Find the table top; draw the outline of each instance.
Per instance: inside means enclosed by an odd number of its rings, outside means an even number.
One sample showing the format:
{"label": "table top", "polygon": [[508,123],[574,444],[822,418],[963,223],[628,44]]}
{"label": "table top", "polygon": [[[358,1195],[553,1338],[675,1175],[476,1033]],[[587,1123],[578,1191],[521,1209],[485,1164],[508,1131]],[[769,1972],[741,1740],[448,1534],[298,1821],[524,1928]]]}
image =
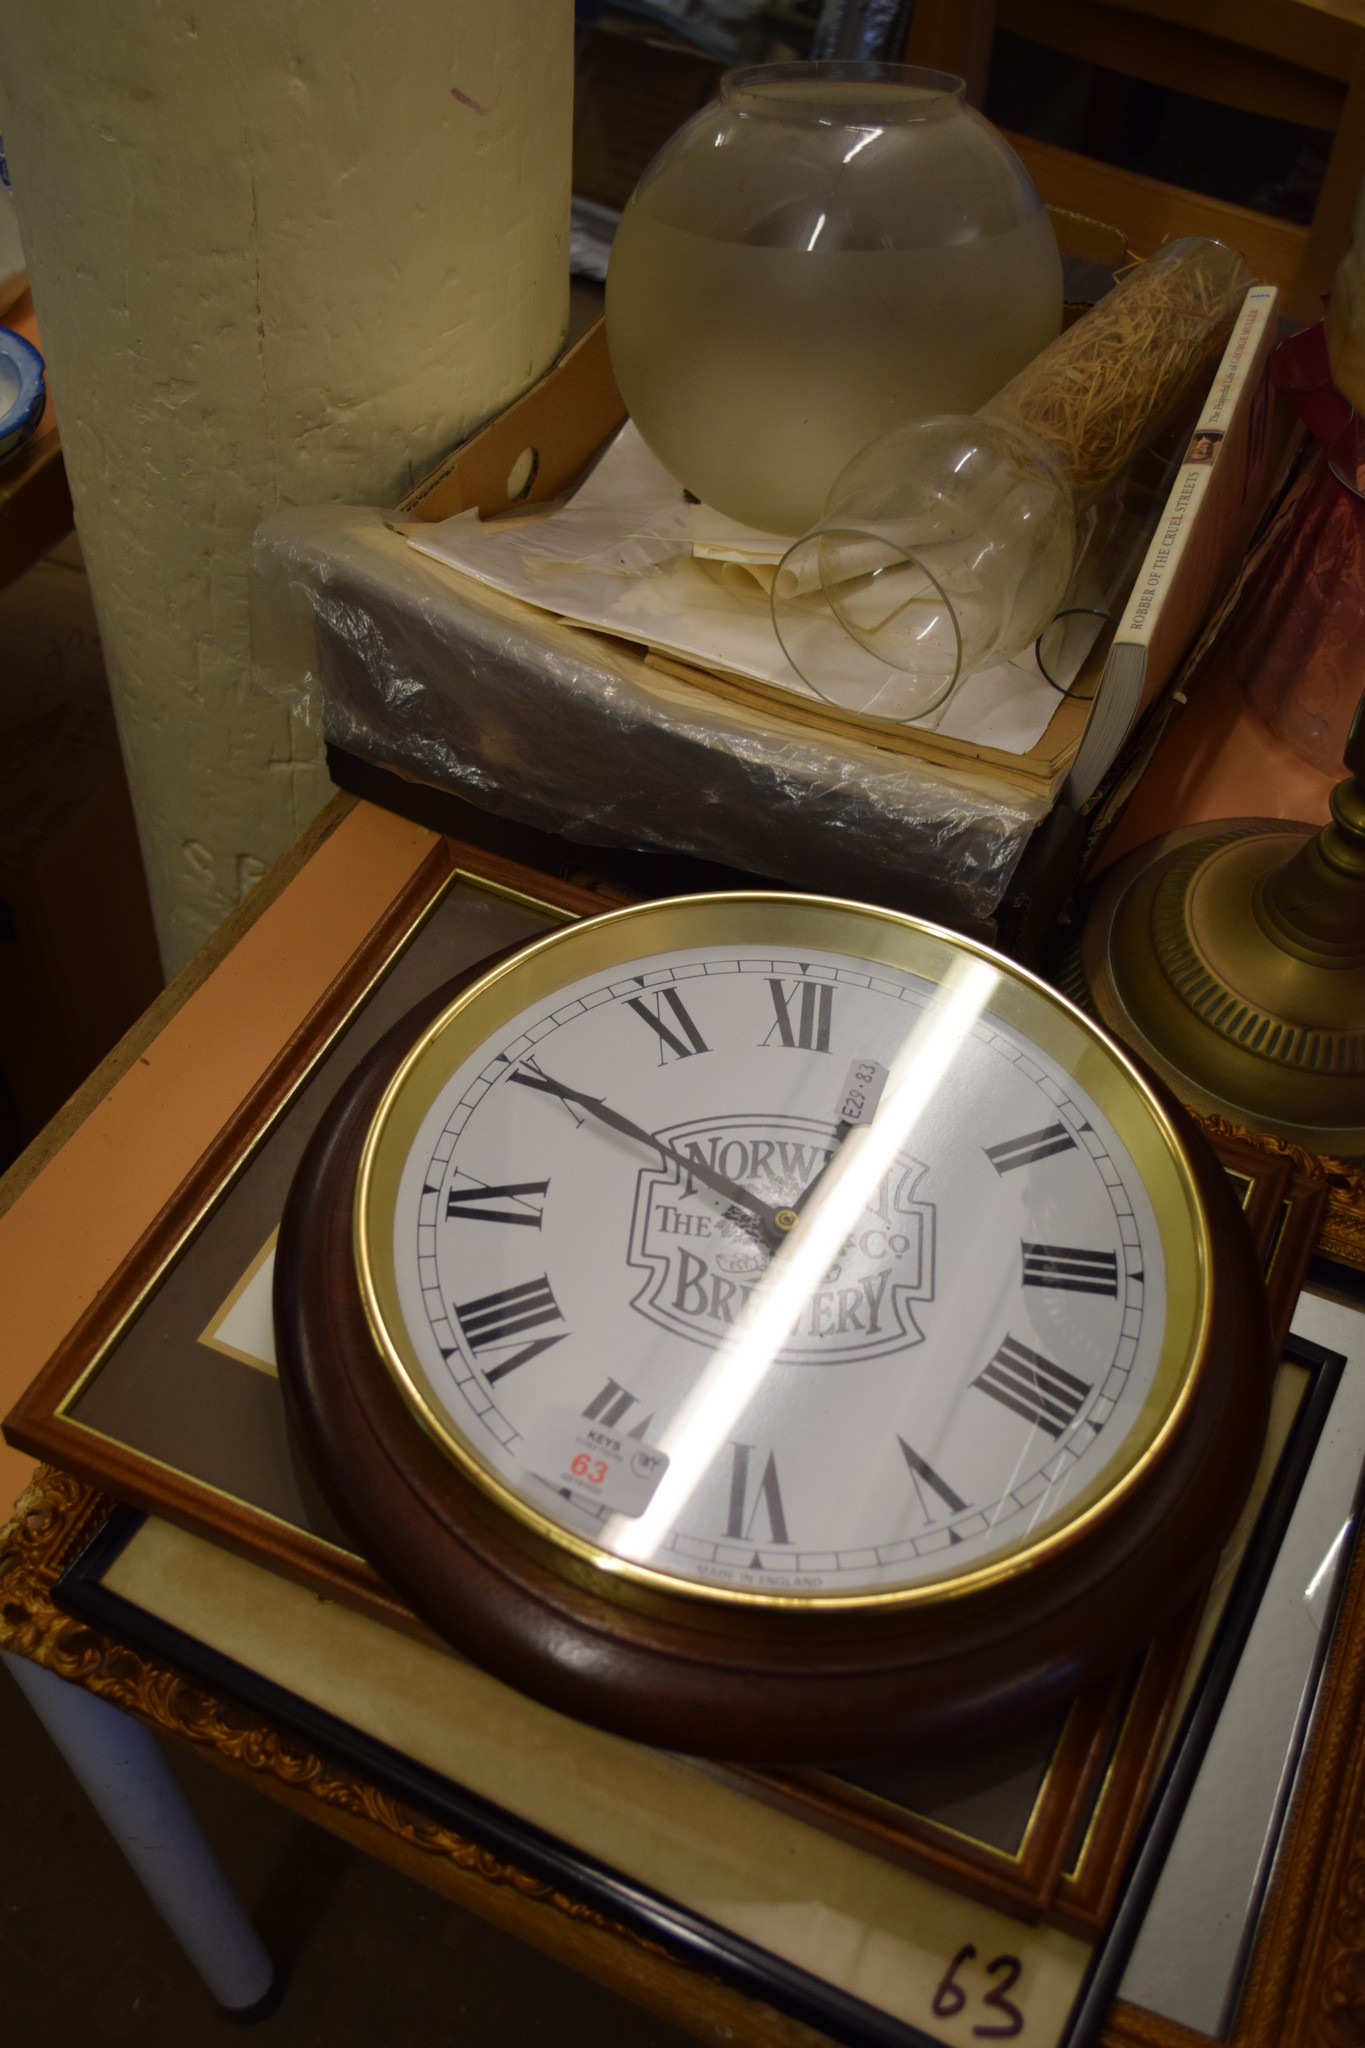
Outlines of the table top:
{"label": "table top", "polygon": [[[14,1305],[7,1344],[0,1358],[0,1406],[9,1409],[77,1318],[134,1247],[191,1168],[227,1124],[275,1050],[299,1028],[321,989],[340,972],[375,920],[437,844],[436,835],[370,807],[339,797],[139,1021],[0,1182],[0,1285]],[[80,1233],[68,1229],[84,1180],[113,1155],[120,1161],[121,1201],[83,1219]],[[9,1503],[28,1482],[33,1462],[0,1443],[0,1498]],[[35,1270],[45,1273],[41,1290],[30,1285]]]}

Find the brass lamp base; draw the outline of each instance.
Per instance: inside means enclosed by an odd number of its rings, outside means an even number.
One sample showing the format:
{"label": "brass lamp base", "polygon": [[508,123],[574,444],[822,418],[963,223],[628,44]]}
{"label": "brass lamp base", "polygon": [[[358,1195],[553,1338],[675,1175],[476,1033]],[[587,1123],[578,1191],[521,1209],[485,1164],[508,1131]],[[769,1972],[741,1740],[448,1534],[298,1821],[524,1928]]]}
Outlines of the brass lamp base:
{"label": "brass lamp base", "polygon": [[1070,962],[1069,991],[1161,1073],[1187,1103],[1291,1140],[1313,1152],[1348,1156],[1365,1152],[1365,704],[1362,697],[1345,750],[1350,775],[1331,792],[1331,822],[1320,830],[1276,820],[1232,820],[1211,828],[1190,826],[1140,848],[1102,880],[1084,923],[1078,956]]}
{"label": "brass lamp base", "polygon": [[1359,882],[1358,942],[1333,945],[1331,934],[1284,930],[1276,917],[1273,884],[1318,849],[1313,828],[1271,820],[1236,820],[1182,829],[1138,849],[1103,878],[1085,919],[1072,991],[1197,1109],[1285,1137],[1314,1152],[1345,1156],[1365,1152],[1365,882]]}

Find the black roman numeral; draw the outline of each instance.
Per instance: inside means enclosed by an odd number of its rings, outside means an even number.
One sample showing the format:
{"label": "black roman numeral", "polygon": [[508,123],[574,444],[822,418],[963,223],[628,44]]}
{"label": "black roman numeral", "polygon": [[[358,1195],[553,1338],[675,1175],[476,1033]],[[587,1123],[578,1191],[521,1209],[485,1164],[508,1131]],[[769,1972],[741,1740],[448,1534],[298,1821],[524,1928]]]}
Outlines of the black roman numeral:
{"label": "black roman numeral", "polygon": [[1118,1262],[1116,1253],[1091,1251],[1072,1247],[1031,1243],[1024,1241],[1022,1245],[1022,1285],[1057,1290],[1098,1294],[1118,1298]]}
{"label": "black roman numeral", "polygon": [[[677,992],[669,987],[650,996],[632,997],[625,1006],[639,1016],[657,1035],[659,1042],[659,1063],[663,1064],[670,1054],[679,1059],[706,1052],[709,1048]],[[674,1021],[685,1036],[681,1038],[662,1017],[663,1004],[668,1006]]]}
{"label": "black roman numeral", "polygon": [[728,1538],[745,1541],[751,1540],[760,1509],[764,1508],[772,1542],[787,1546],[789,1539],[774,1453],[770,1452],[754,1493],[752,1506],[749,1502],[751,1460],[756,1447],[747,1444],[731,1443],[732,1463],[728,1512],[725,1532]]}
{"label": "black roman numeral", "polygon": [[[766,1046],[772,1044],[775,1037],[782,1046],[829,1053],[834,984],[800,979],[789,984],[777,978],[769,978],[768,983],[775,1013],[775,1022],[762,1042]],[[800,992],[795,1024],[792,1015],[792,1006]]]}
{"label": "black roman numeral", "polygon": [[[944,1508],[953,1513],[961,1513],[968,1506],[926,1460],[898,1435],[897,1440],[911,1476],[911,1482],[922,1514],[926,1522],[932,1522],[940,1516]],[[933,1506],[926,1497],[926,1488],[937,1496],[943,1507]],[[948,1532],[951,1541],[957,1542],[962,1539],[951,1528]]]}
{"label": "black roman numeral", "polygon": [[471,1187],[448,1190],[445,1214],[447,1219],[484,1220],[540,1229],[544,1201],[549,1185],[548,1181],[519,1183],[491,1186],[476,1181]]}
{"label": "black roman numeral", "polygon": [[[620,1426],[631,1409],[638,1405],[638,1398],[622,1387],[614,1379],[608,1378],[604,1385],[581,1412],[585,1420],[599,1421],[608,1428],[616,1428]],[[652,1412],[633,1425],[627,1433],[634,1440],[645,1442],[654,1417]]]}
{"label": "black roman numeral", "polygon": [[[476,1356],[509,1345],[524,1332],[563,1319],[547,1279],[543,1276],[455,1306],[454,1313],[470,1349]],[[551,1336],[532,1339],[513,1355],[484,1372],[490,1385],[561,1341],[566,1332],[562,1330]]]}
{"label": "black roman numeral", "polygon": [[[518,1070],[522,1068],[529,1069],[531,1076],[539,1077],[542,1082],[546,1079],[535,1055],[529,1054],[523,1056],[510,1073],[509,1081],[535,1087],[537,1082]],[[586,1120],[587,1113],[574,1103],[556,1092],[553,1086],[539,1088],[538,1092],[555,1100],[569,1113],[577,1126],[581,1127]]]}
{"label": "black roman numeral", "polygon": [[987,1156],[999,1175],[1076,1147],[1075,1140],[1065,1124],[1059,1122],[992,1147],[985,1148]]}
{"label": "black roman numeral", "polygon": [[1060,1438],[1073,1423],[1090,1391],[1089,1385],[1009,1335],[973,1385],[1054,1438]]}

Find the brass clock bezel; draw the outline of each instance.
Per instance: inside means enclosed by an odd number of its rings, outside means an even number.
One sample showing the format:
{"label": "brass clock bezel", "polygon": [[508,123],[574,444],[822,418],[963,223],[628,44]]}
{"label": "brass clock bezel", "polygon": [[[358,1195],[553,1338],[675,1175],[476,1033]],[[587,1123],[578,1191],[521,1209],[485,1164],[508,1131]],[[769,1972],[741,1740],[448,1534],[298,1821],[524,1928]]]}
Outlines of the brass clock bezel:
{"label": "brass clock bezel", "polygon": [[[985,946],[897,912],[815,896],[753,891],[688,897],[632,906],[552,932],[491,969],[463,991],[419,1037],[386,1087],[365,1139],[356,1185],[351,1228],[361,1303],[376,1350],[409,1410],[457,1469],[531,1537],[602,1587],[622,1581],[653,1594],[716,1607],[804,1612],[895,1611],[944,1605],[1048,1564],[1091,1537],[1145,1482],[1170,1446],[1207,1363],[1211,1310],[1212,1247],[1192,1170],[1167,1112],[1132,1063],[1075,1008],[1035,976]],[[448,1076],[519,1014],[566,984],[648,954],[755,943],[779,952],[809,947],[922,975],[940,985],[964,958],[983,962],[998,974],[989,1008],[1065,1066],[1118,1132],[1142,1180],[1157,1218],[1166,1272],[1167,1308],[1163,1345],[1140,1417],[1092,1482],[1050,1521],[983,1563],[908,1587],[859,1593],[786,1593],[707,1585],[617,1556],[543,1515],[509,1488],[453,1427],[425,1374],[400,1312],[391,1225],[400,1175],[422,1122]]]}

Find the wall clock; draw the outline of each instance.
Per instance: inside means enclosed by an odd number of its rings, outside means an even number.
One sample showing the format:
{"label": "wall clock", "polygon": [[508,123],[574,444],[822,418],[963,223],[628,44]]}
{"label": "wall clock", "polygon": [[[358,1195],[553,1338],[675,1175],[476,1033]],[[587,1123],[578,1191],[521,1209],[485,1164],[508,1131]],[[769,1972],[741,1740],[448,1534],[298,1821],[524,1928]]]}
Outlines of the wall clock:
{"label": "wall clock", "polygon": [[348,1084],[296,1176],[281,1231],[275,1292],[280,1367],[297,1443],[335,1512],[416,1613],[471,1658],[553,1706],[658,1746],[775,1763],[840,1759],[1028,1717],[1130,1653],[1199,1586],[1245,1495],[1265,1429],[1271,1366],[1263,1292],[1245,1226],[1199,1137],[1097,1029],[1040,981],[982,948],[898,914],[817,898],[752,893],[651,903],[579,923],[483,967],[416,1010]]}

